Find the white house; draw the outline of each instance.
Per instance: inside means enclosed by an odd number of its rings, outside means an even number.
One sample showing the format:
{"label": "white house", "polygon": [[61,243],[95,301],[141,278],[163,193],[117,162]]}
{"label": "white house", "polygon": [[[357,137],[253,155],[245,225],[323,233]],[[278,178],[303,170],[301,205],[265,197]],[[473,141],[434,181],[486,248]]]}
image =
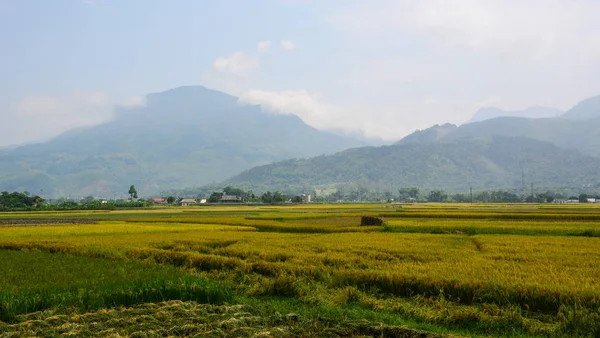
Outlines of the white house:
{"label": "white house", "polygon": [[183,206],[189,206],[197,203],[196,200],[192,199],[183,199],[180,201],[180,205]]}

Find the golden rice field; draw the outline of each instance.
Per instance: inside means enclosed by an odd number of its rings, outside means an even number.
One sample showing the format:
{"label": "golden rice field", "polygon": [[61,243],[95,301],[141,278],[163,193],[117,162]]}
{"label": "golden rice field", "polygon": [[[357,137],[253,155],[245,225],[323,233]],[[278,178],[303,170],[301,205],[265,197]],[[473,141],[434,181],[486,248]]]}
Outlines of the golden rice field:
{"label": "golden rice field", "polygon": [[[426,205],[344,204],[338,205],[252,206],[213,206],[89,212],[0,213],[0,258],[10,263],[0,265],[0,332],[7,336],[42,335],[76,334],[102,336],[111,332],[125,336],[141,334],[143,325],[134,330],[123,329],[108,319],[91,328],[88,322],[77,332],[79,316],[97,316],[98,310],[113,313],[135,313],[136,309],[160,308],[154,303],[179,301],[184,318],[189,311],[206,311],[204,305],[245,308],[248,315],[221,316],[218,322],[207,317],[203,322],[180,320],[175,324],[188,329],[184,335],[217,336],[512,336],[600,337],[600,207],[592,205],[486,205],[430,204]],[[137,323],[148,320],[149,335],[178,335],[173,323],[150,315],[131,320]],[[385,226],[360,226],[361,215],[383,217]],[[48,321],[53,315],[61,318],[55,325]],[[224,325],[222,321],[235,321],[239,326]],[[34,317],[42,323],[27,326]],[[79,268],[67,272],[69,264]]]}

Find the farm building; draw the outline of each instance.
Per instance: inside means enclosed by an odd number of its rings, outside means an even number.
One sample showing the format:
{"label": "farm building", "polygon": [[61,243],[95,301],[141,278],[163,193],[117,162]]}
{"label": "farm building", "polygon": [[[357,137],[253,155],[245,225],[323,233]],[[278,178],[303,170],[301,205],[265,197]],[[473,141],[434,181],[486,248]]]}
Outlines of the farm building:
{"label": "farm building", "polygon": [[180,201],[180,205],[183,206],[187,206],[192,205],[197,203],[196,200],[192,199],[183,199]]}
{"label": "farm building", "polygon": [[242,201],[241,197],[233,195],[224,195],[220,198],[219,202],[224,203],[241,203]]}

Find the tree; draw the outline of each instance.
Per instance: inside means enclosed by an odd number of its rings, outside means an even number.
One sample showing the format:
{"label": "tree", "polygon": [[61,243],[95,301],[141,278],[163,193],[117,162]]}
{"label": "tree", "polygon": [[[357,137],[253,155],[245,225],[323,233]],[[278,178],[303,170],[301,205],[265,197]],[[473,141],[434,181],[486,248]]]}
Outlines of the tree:
{"label": "tree", "polygon": [[448,199],[448,195],[443,191],[438,190],[435,190],[431,191],[427,198],[428,201],[431,202],[444,202]]}
{"label": "tree", "polygon": [[261,196],[261,201],[264,203],[273,203],[273,196],[271,192],[268,191]]}
{"label": "tree", "polygon": [[273,202],[276,203],[282,203],[286,201],[287,200],[287,196],[283,194],[278,191],[276,191],[273,195]]}
{"label": "tree", "polygon": [[209,196],[208,201],[210,203],[215,203],[219,202],[223,195],[223,193],[218,192],[214,192]]}
{"label": "tree", "polygon": [[130,196],[130,200],[137,199],[138,197],[138,195],[136,189],[134,185],[131,185],[129,189],[128,193]]}
{"label": "tree", "polygon": [[44,204],[45,200],[39,196],[35,195],[33,196],[29,196],[24,193],[15,192],[11,193],[5,191],[0,194],[0,210],[4,211],[17,210],[24,210],[41,207]]}
{"label": "tree", "polygon": [[173,204],[175,201],[175,197],[173,196],[168,196],[166,199],[168,204]]}
{"label": "tree", "polygon": [[452,194],[451,198],[454,202],[461,203],[467,203],[471,201],[470,195],[461,193],[458,193],[453,195]]}
{"label": "tree", "polygon": [[240,197],[244,197],[246,194],[247,193],[243,190],[238,188],[234,188],[230,186],[228,186],[224,188],[223,191],[225,195],[231,195]]}
{"label": "tree", "polygon": [[84,203],[89,203],[94,201],[94,197],[90,195],[91,196],[88,196],[84,198],[83,198],[81,202]]}
{"label": "tree", "polygon": [[407,187],[409,188],[404,188],[398,189],[399,196],[399,200],[417,199],[419,194],[419,189],[415,187]]}

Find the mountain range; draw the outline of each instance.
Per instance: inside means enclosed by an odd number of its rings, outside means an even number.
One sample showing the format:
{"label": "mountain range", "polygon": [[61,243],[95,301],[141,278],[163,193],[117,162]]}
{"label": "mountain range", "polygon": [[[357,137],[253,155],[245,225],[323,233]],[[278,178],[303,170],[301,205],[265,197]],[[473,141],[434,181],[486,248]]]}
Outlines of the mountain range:
{"label": "mountain range", "polygon": [[403,144],[427,142],[447,142],[467,137],[489,137],[493,135],[500,135],[510,137],[522,137],[549,142],[562,148],[575,149],[586,155],[595,156],[600,156],[600,95],[581,102],[565,113],[552,118],[539,118],[535,119],[520,117],[499,117],[457,126],[449,124],[437,125],[427,129],[414,132],[396,143]]}
{"label": "mountain range", "polygon": [[260,192],[277,190],[291,193],[333,189],[340,185],[357,184],[370,189],[389,191],[408,186],[462,192],[472,187],[477,190],[492,189],[517,190],[530,183],[549,188],[598,189],[600,177],[600,96],[584,100],[565,113],[555,109],[538,107],[518,112],[484,109],[475,114],[471,122],[458,126],[447,123],[416,131],[392,145],[373,147],[359,139],[318,130],[309,126],[296,116],[269,113],[258,106],[241,105],[235,97],[200,86],[188,86],[148,95],[145,106],[133,108],[116,107],[114,120],[94,127],[74,129],[42,143],[0,149],[0,191],[29,191],[47,196],[125,196],[130,184],[135,184],[141,196],[157,195],[161,191],[200,186],[220,187],[231,185]]}
{"label": "mountain range", "polygon": [[346,150],[332,155],[315,157],[309,159],[289,160],[253,168],[225,181],[223,185],[237,186],[256,191],[272,191],[279,190],[290,193],[332,189],[340,185],[358,184],[368,189],[383,191],[394,191],[403,187],[418,187],[422,189],[440,189],[453,192],[466,192],[471,187],[477,190],[490,190],[494,189],[515,190],[531,183],[550,189],[596,187],[600,181],[600,158],[582,155],[578,152],[560,148],[548,142],[516,137],[507,137],[495,135],[487,138],[464,138],[447,142],[414,143],[375,147],[364,147]]}
{"label": "mountain range", "polygon": [[557,189],[566,187],[580,191],[598,188],[600,165],[600,95],[583,101],[565,113],[552,118],[499,117],[487,119],[480,115],[482,121],[469,123],[460,126],[445,124],[414,132],[391,146],[351,149],[331,155],[299,160],[290,160],[250,169],[222,183],[258,190],[310,191],[314,188],[326,189],[345,184],[359,184],[369,188],[390,191],[406,186],[462,192],[472,187],[479,190],[496,189],[518,190],[531,183],[548,188]]}
{"label": "mountain range", "polygon": [[493,107],[487,107],[479,109],[475,114],[468,122],[468,123],[484,121],[487,120],[500,117],[512,117],[535,118],[547,118],[556,117],[564,113],[564,112],[558,109],[547,107],[538,106],[534,106],[520,111],[508,111]]}
{"label": "mountain range", "polygon": [[135,184],[141,195],[154,194],[161,190],[202,185],[219,181],[252,167],[295,157],[306,157],[329,153],[366,144],[361,141],[316,130],[294,115],[278,115],[265,112],[258,106],[240,105],[235,97],[199,86],[189,86],[147,95],[146,106],[135,108],[117,108],[112,121],[97,126],[71,130],[45,142],[0,150],[0,190],[40,192],[47,196],[121,196],[127,192],[129,185]]}

